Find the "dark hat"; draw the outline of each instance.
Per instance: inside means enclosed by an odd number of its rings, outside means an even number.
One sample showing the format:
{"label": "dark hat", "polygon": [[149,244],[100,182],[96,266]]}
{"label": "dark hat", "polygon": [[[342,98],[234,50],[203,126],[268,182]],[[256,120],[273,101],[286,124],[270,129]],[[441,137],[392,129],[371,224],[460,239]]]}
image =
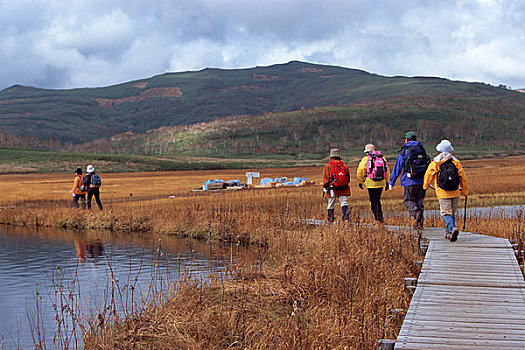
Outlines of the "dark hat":
{"label": "dark hat", "polygon": [[75,173],[81,175],[82,173],[82,169],[81,168],[77,168],[75,171]]}
{"label": "dark hat", "polygon": [[416,134],[412,131],[407,131],[409,132],[406,132],[403,138],[405,138],[409,140],[414,139],[416,138]]}

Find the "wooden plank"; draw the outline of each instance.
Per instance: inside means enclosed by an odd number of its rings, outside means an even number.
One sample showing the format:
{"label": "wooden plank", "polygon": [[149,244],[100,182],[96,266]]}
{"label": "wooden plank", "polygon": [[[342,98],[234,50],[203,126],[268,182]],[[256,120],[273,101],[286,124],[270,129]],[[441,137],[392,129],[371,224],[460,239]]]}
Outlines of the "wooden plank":
{"label": "wooden plank", "polygon": [[500,349],[504,348],[513,349],[523,349],[525,344],[521,341],[493,340],[454,339],[433,338],[427,337],[416,337],[413,336],[409,337],[404,337],[398,338],[396,341],[395,349],[407,349],[401,346],[404,344],[416,349],[429,349],[428,345],[440,345],[437,348],[445,349],[444,348],[456,349],[460,346],[466,347],[470,349],[488,348],[489,349]]}
{"label": "wooden plank", "polygon": [[[493,330],[500,331],[512,331],[521,332],[525,331],[525,324],[512,322],[500,323],[476,322],[456,322],[450,321],[446,322],[446,326],[450,327],[467,329],[471,328],[483,331],[489,331]],[[421,327],[430,328],[438,326],[443,328],[443,323],[438,323],[434,321],[422,320],[405,320],[404,325],[408,330],[412,327]]]}
{"label": "wooden plank", "polygon": [[[443,328],[437,328],[429,330],[419,327],[412,332],[418,337],[452,340],[475,340],[498,341],[520,341],[524,342],[521,346],[525,346],[525,336],[524,332],[508,332],[500,333],[496,332],[478,331],[471,329],[464,330],[460,327],[447,329]],[[410,331],[403,336],[408,337],[412,335]]]}
{"label": "wooden plank", "polygon": [[395,345],[395,349],[454,349],[501,348],[506,349],[525,348],[525,283],[522,272],[518,265],[510,242],[506,239],[484,236],[471,233],[461,233],[458,242],[452,243],[443,239],[443,229],[424,229],[424,235],[430,242],[418,280],[417,286]]}

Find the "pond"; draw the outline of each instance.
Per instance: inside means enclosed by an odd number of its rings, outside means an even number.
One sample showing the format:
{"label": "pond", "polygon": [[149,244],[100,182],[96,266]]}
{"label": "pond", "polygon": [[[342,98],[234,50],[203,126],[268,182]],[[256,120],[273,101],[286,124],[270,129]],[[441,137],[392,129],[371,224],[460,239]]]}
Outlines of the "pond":
{"label": "pond", "polygon": [[[76,232],[61,230],[16,228],[0,226],[0,349],[34,348],[37,343],[48,349],[62,348],[66,344],[70,348],[83,348],[78,325],[71,322],[71,314],[87,316],[100,314],[105,317],[114,309],[122,316],[132,312],[142,305],[142,301],[166,295],[173,283],[184,278],[197,279],[203,281],[212,273],[221,273],[231,262],[229,250],[209,245],[168,237],[150,237],[102,232]],[[56,327],[61,321],[61,329]]]}

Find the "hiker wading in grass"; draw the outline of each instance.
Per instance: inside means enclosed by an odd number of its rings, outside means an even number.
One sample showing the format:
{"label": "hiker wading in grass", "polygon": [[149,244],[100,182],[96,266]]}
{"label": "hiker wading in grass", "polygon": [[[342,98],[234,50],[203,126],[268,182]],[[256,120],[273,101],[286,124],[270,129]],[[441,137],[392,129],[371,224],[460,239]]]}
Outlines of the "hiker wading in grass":
{"label": "hiker wading in grass", "polygon": [[409,131],[404,136],[405,145],[400,150],[390,177],[389,188],[392,189],[395,185],[397,178],[401,175],[400,182],[401,186],[404,187],[404,204],[408,211],[410,216],[415,220],[414,228],[422,231],[424,222],[424,206],[423,202],[425,197],[426,192],[423,188],[423,184],[424,176],[430,162],[430,158],[421,143],[417,141],[415,132]]}
{"label": "hiker wading in grass", "polygon": [[364,151],[365,155],[358,166],[356,178],[360,188],[363,189],[363,184],[367,188],[371,205],[371,209],[373,213],[375,220],[380,223],[384,222],[381,201],[381,195],[384,187],[385,191],[387,191],[389,187],[390,170],[388,168],[388,164],[381,151],[376,151],[374,144],[366,144]]}
{"label": "hiker wading in grass", "polygon": [[95,172],[95,168],[91,165],[87,165],[87,174],[84,178],[83,183],[87,190],[87,208],[91,210],[91,201],[93,196],[94,196],[99,209],[103,211],[103,207],[100,198],[100,194],[101,180],[99,175]]}
{"label": "hiker wading in grass", "polygon": [[348,166],[341,160],[339,149],[330,149],[330,161],[324,166],[323,175],[323,190],[328,198],[328,202],[327,211],[328,209],[327,219],[329,222],[333,222],[335,218],[334,214],[335,208],[335,201],[338,199],[342,209],[342,220],[344,221],[349,220],[348,195],[350,197],[350,189],[349,184],[350,178]]}
{"label": "hiker wading in grass", "polygon": [[456,226],[455,221],[455,212],[457,211],[460,193],[467,198],[468,192],[468,187],[467,178],[463,168],[459,160],[451,154],[454,150],[449,140],[444,139],[436,146],[436,150],[441,153],[434,158],[425,174],[423,188],[426,189],[433,185],[437,197],[439,201],[441,215],[446,226],[445,234],[445,238],[450,239],[451,242],[455,242],[459,234],[459,230]]}
{"label": "hiker wading in grass", "polygon": [[[80,198],[81,204],[82,211],[86,209],[86,192],[83,187],[82,184],[83,177],[82,176],[82,170],[81,168],[77,168],[75,172],[76,174],[74,181],[72,192],[73,198],[73,206],[78,209],[79,209],[79,204],[78,202]],[[82,191],[81,189],[82,186]]]}

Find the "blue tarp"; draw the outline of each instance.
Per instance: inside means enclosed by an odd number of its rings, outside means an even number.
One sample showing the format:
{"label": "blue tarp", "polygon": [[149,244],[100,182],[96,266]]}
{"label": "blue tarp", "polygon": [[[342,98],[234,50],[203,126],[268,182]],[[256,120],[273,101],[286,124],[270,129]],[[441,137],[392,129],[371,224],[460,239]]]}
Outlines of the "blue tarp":
{"label": "blue tarp", "polygon": [[227,184],[231,186],[241,186],[241,181],[239,180],[229,180],[225,182],[227,183]]}
{"label": "blue tarp", "polygon": [[288,178],[286,177],[278,177],[274,179],[274,182],[279,183],[283,183],[288,181]]}
{"label": "blue tarp", "polygon": [[298,186],[303,180],[306,181],[307,181],[307,178],[303,177],[294,177],[293,185]]}
{"label": "blue tarp", "polygon": [[215,179],[211,180],[207,180],[206,182],[204,182],[203,186],[203,190],[208,190],[210,184],[215,183],[224,183],[224,181],[220,179]]}
{"label": "blue tarp", "polygon": [[261,178],[260,184],[264,186],[270,186],[270,183],[274,182],[272,178],[263,178],[262,180]]}

